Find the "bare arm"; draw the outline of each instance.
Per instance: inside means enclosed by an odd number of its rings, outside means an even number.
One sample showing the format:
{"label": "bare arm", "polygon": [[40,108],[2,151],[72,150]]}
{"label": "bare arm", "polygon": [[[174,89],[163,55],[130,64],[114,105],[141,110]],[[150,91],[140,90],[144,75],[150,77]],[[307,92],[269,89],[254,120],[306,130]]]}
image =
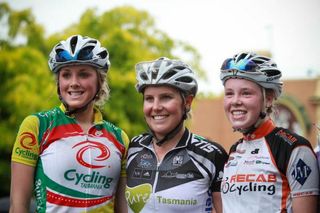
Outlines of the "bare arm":
{"label": "bare arm", "polygon": [[222,204],[221,193],[219,192],[213,192],[212,195],[213,202],[214,208],[212,209],[212,213],[222,213]]}
{"label": "bare arm", "polygon": [[19,163],[13,162],[11,164],[11,182],[10,203],[10,213],[25,213],[29,212],[30,202],[32,195],[33,186],[34,174],[34,167],[33,167]]}
{"label": "bare arm", "polygon": [[305,196],[303,197],[293,198],[292,207],[293,209],[293,213],[307,213],[305,212],[312,213],[317,213],[318,196]]}
{"label": "bare arm", "polygon": [[117,189],[115,200],[115,212],[118,213],[126,213],[128,212],[126,199],[125,198],[125,193],[126,181],[126,177],[120,177]]}

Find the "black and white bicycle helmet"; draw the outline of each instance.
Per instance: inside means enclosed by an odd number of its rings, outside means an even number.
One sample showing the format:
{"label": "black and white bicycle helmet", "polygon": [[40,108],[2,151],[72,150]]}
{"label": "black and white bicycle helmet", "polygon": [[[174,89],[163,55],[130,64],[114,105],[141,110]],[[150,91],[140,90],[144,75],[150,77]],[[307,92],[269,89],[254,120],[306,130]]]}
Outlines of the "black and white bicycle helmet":
{"label": "black and white bicycle helmet", "polygon": [[99,41],[93,38],[85,36],[77,35],[73,35],[55,45],[51,52],[49,56],[48,65],[49,63],[50,70],[56,73],[64,66],[72,64],[84,64],[91,65],[99,69],[105,70],[106,73],[110,67],[109,54],[106,48],[102,47]]}
{"label": "black and white bicycle helmet", "polygon": [[190,66],[181,61],[177,60],[173,60],[163,57],[160,58],[153,61],[149,61],[143,62],[136,64],[136,76],[138,83],[136,84],[136,88],[138,92],[142,93],[145,87],[151,85],[169,85],[174,87],[182,91],[187,94],[191,94],[195,97],[198,89],[198,84],[193,71]]}
{"label": "black and white bicycle helmet", "polygon": [[221,69],[220,78],[223,84],[225,84],[225,81],[231,78],[241,78],[249,80],[254,82],[258,84],[262,87],[268,89],[272,89],[275,94],[275,98],[277,98],[281,95],[283,82],[279,81],[282,75],[275,62],[270,59],[270,58],[253,53],[249,52],[242,52],[240,53],[233,56],[235,57],[226,59],[222,64]]}

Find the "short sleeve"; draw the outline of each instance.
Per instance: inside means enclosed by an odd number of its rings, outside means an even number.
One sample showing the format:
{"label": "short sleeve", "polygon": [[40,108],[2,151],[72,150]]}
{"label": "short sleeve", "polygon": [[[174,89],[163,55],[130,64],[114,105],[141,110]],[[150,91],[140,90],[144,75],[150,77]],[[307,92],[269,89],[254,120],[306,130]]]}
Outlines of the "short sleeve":
{"label": "short sleeve", "polygon": [[319,169],[317,163],[316,155],[310,147],[301,145],[303,146],[298,146],[294,148],[291,154],[286,174],[291,190],[291,197],[299,197],[313,195],[319,195]]}
{"label": "short sleeve", "polygon": [[30,115],[25,118],[21,124],[14,144],[12,152],[12,156],[11,158],[13,162],[16,162],[28,165],[35,167],[39,156],[39,145],[38,141],[39,129],[39,120],[36,116],[32,115]]}
{"label": "short sleeve", "polygon": [[130,141],[127,135],[123,130],[121,133],[121,135],[122,139],[124,143],[123,143],[125,147],[125,151],[122,157],[121,164],[121,177],[125,177],[127,176],[126,173],[126,168],[127,156],[129,144]]}
{"label": "short sleeve", "polygon": [[218,149],[217,148],[215,156],[216,155],[214,159],[215,168],[216,170],[213,182],[212,183],[211,188],[212,192],[220,192],[221,190],[221,183],[223,178],[223,174],[224,166],[228,159],[228,155],[222,146],[218,146]]}

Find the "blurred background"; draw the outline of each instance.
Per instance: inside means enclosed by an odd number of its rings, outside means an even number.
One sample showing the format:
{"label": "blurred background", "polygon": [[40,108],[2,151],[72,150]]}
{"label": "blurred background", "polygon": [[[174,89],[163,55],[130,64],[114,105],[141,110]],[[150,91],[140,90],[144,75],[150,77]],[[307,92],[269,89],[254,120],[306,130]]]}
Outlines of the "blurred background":
{"label": "blurred background", "polygon": [[191,129],[221,143],[228,149],[229,145],[238,135],[230,133],[226,137],[226,131],[231,132],[221,110],[222,86],[219,80],[219,69],[223,60],[240,51],[255,51],[272,56],[282,70],[288,91],[280,101],[281,106],[278,115],[288,112],[286,118],[278,116],[278,122],[291,127],[316,144],[316,134],[311,124],[318,124],[320,111],[319,109],[320,85],[318,77],[320,73],[320,0],[244,0],[240,1],[198,0],[104,0],[36,0],[30,1],[10,0],[1,0],[0,8],[0,153],[0,198],[9,196],[10,180],[10,157],[16,133],[23,118],[29,114],[48,109],[58,104],[55,81],[47,65],[48,53],[57,42],[74,34],[81,34],[99,39],[110,53],[111,69],[108,75],[108,79],[111,90],[111,97],[104,109],[104,117],[122,128],[132,137],[146,129],[141,108],[142,104],[141,96],[134,90],[135,80],[134,64],[144,60],[150,60],[163,56],[182,59],[193,67],[200,80],[200,93],[194,106],[194,116],[188,125]]}

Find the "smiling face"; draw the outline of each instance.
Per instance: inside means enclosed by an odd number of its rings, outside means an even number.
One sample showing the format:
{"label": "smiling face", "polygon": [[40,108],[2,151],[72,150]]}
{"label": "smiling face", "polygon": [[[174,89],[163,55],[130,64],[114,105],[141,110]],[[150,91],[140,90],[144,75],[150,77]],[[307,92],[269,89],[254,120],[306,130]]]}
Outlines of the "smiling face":
{"label": "smiling face", "polygon": [[264,107],[263,95],[261,87],[257,84],[251,81],[243,79],[235,79],[231,78],[225,82],[224,89],[224,109],[227,117],[231,123],[234,129],[245,129],[250,127],[255,124],[259,117],[260,113]]}
{"label": "smiling face", "polygon": [[62,68],[59,72],[59,88],[60,94],[63,99],[68,105],[70,110],[81,107],[88,103],[96,95],[98,82],[98,75],[96,70],[92,66],[86,65],[69,65],[71,66],[66,66]]}
{"label": "smiling face", "polygon": [[154,132],[157,138],[162,138],[168,133],[176,127],[181,120],[184,113],[185,105],[190,108],[193,97],[188,95],[186,98],[186,103],[184,103],[180,93],[177,89],[169,86],[149,86],[145,88],[144,93],[143,110],[146,121],[149,126]]}

